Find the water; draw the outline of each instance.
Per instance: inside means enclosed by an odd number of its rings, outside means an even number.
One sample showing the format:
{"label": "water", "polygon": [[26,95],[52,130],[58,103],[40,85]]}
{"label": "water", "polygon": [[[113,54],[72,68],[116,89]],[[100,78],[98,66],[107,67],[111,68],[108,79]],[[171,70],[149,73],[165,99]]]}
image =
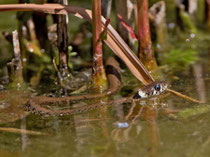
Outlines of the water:
{"label": "water", "polygon": [[[205,85],[204,89],[200,89],[205,95],[204,99],[207,99],[207,103],[201,104],[192,103],[176,96],[172,96],[161,99],[163,105],[152,103],[156,100],[151,100],[150,104],[143,106],[139,104],[128,104],[120,105],[114,104],[110,107],[104,107],[90,111],[85,113],[72,116],[56,117],[46,117],[30,114],[24,118],[1,125],[3,127],[24,128],[28,130],[38,131],[46,135],[31,135],[5,132],[1,130],[0,139],[0,153],[6,157],[13,156],[50,156],[54,157],[61,156],[126,156],[176,156],[208,156],[210,152],[209,150],[210,142],[209,126],[210,120],[209,115],[210,111],[209,102],[209,70],[207,70],[206,76],[200,77]],[[203,97],[197,92],[196,81],[195,75],[188,75],[188,77],[180,76],[181,79],[172,82],[172,88],[195,98]],[[123,125],[127,127],[121,127]]]}
{"label": "water", "polygon": [[[200,40],[199,34],[197,40],[192,41],[187,47],[199,52],[198,59],[194,64],[187,66],[184,70],[175,66],[174,71],[169,74],[162,74],[163,79],[168,81],[172,86],[171,88],[197,99],[206,100],[206,104],[199,104],[193,103],[176,96],[169,96],[160,100],[152,99],[147,105],[135,104],[114,104],[108,108],[107,106],[80,114],[58,117],[51,116],[51,117],[28,114],[23,111],[23,105],[27,100],[28,94],[21,91],[9,91],[8,97],[1,97],[0,104],[1,105],[0,112],[0,127],[8,127],[25,129],[42,133],[44,135],[33,135],[21,133],[13,133],[6,131],[0,131],[0,156],[7,157],[17,156],[26,157],[34,157],[38,156],[42,157],[51,156],[51,157],[82,156],[111,156],[128,157],[142,156],[181,157],[179,156],[194,157],[209,156],[210,152],[209,148],[210,146],[210,119],[209,115],[210,111],[210,105],[209,101],[210,93],[209,75],[210,77],[209,60],[210,48],[208,44],[210,40]],[[113,99],[119,99],[121,95],[126,96],[138,85],[137,80],[130,75],[123,74],[123,80],[124,86],[120,94],[113,95]],[[49,86],[47,85],[37,90],[39,93],[49,95],[53,94],[52,89],[57,89],[53,85]],[[181,42],[174,41],[176,47],[183,50],[186,45],[184,38]],[[4,55],[9,50],[1,44],[0,48]],[[80,104],[92,103],[90,101],[85,101]],[[3,30],[8,30],[5,27],[0,24]],[[9,30],[14,28],[16,24],[13,25]],[[37,92],[32,90],[32,94]],[[8,109],[9,103],[11,108]],[[10,46],[5,42],[6,46]],[[195,44],[197,48],[194,48]]]}

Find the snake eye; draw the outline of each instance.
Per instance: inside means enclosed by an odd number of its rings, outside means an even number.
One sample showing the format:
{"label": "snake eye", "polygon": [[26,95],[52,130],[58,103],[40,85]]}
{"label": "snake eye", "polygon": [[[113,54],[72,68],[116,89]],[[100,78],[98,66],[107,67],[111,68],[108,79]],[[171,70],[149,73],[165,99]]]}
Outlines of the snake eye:
{"label": "snake eye", "polygon": [[154,90],[160,91],[161,87],[160,84],[156,84],[154,88],[156,89]]}

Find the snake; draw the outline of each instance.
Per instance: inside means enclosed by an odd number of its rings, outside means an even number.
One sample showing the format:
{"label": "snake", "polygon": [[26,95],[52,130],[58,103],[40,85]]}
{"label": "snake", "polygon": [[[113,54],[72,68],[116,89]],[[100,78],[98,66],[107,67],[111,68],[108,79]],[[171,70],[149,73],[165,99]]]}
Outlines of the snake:
{"label": "snake", "polygon": [[36,96],[32,97],[28,100],[24,106],[26,110],[35,114],[42,115],[52,115],[56,116],[69,115],[81,113],[98,108],[100,107],[114,104],[130,102],[134,100],[143,99],[148,98],[152,96],[156,96],[165,91],[167,87],[167,83],[164,81],[155,81],[150,84],[145,86],[141,88],[133,95],[128,97],[124,97],[120,99],[117,100],[105,101],[101,103],[96,103],[75,108],[59,110],[55,110],[44,107],[44,106],[49,105],[51,105],[57,103],[65,103],[70,101],[79,100],[86,99],[84,100],[98,98],[106,96],[110,96],[114,94],[120,90],[122,85],[121,82],[120,68],[119,63],[113,58],[115,57],[109,57],[105,63],[106,67],[106,72],[108,83],[108,89],[102,93],[96,94],[90,94],[75,96],[58,97]]}

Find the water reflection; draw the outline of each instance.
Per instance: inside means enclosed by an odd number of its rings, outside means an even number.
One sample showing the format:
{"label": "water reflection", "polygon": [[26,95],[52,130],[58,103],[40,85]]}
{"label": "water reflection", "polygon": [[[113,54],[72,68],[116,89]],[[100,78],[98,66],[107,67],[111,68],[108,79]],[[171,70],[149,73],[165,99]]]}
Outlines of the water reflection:
{"label": "water reflection", "polygon": [[203,77],[203,69],[201,64],[194,64],[193,67],[195,80],[196,82],[195,81],[196,85],[196,89],[199,96],[199,99],[204,102],[206,102],[206,96],[205,87],[205,83]]}
{"label": "water reflection", "polygon": [[[115,126],[120,123],[121,124],[128,124],[128,127],[123,128],[119,127],[114,128],[111,132],[111,138],[118,143],[127,143],[131,140],[138,139],[138,136],[142,136],[141,135],[142,130],[145,130],[147,134],[147,143],[148,141],[147,147],[145,151],[148,151],[149,154],[154,155],[155,155],[158,148],[160,144],[159,139],[158,133],[157,118],[159,113],[161,114],[160,110],[166,110],[162,113],[172,114],[168,110],[168,108],[167,101],[161,100],[161,102],[159,98],[153,98],[148,100],[142,101],[133,101],[128,111],[124,111],[125,115],[122,120],[122,117],[118,117],[121,121],[122,122],[115,122]],[[141,124],[144,123],[143,125]]]}
{"label": "water reflection", "polygon": [[[2,143],[8,142],[7,148],[4,143],[0,145],[5,150],[14,150],[23,153],[23,156],[68,156],[70,152],[74,156],[138,156],[139,154],[143,156],[162,156],[165,151],[167,155],[171,154],[168,149],[173,147],[174,151],[182,149],[182,146],[178,144],[183,141],[189,144],[195,141],[200,141],[200,152],[205,154],[210,143],[208,131],[209,118],[204,116],[209,114],[210,109],[207,104],[200,106],[174,96],[169,98],[168,95],[162,95],[159,97],[154,97],[148,100],[127,102],[112,104],[111,107],[105,106],[81,114],[59,117],[53,116],[47,117],[42,117],[31,114],[25,118],[19,116],[13,120],[5,119],[5,126],[9,126],[19,128],[37,131],[48,134],[50,136],[44,136],[36,137],[32,135],[22,134],[16,134],[14,137],[12,133],[5,133],[6,136],[2,135]],[[189,95],[197,95],[196,91],[192,85],[197,83],[192,81],[186,81],[181,85],[176,85],[179,91],[185,89]],[[20,94],[10,92],[9,104],[16,104],[21,103]],[[87,102],[80,102],[79,104],[67,103],[66,106],[59,106],[59,108],[72,107],[77,107],[97,102],[99,100],[92,100]],[[16,112],[12,106],[5,105],[1,114],[6,113]],[[185,114],[186,109],[190,109],[194,114],[185,116],[185,119],[180,119],[180,113]],[[206,88],[208,86],[208,80],[202,79],[204,86],[205,99],[209,94]],[[190,152],[199,146],[196,144],[188,150]],[[200,108],[202,112],[193,109],[194,106]],[[114,99],[119,100],[121,95],[116,95]],[[200,77],[201,72],[193,76]],[[23,97],[25,100],[27,96],[23,92]],[[106,98],[100,101],[105,102]],[[16,145],[12,144],[17,140]],[[5,100],[5,95],[1,95]],[[7,112],[3,110],[7,108]],[[191,122],[192,117],[193,121]]]}

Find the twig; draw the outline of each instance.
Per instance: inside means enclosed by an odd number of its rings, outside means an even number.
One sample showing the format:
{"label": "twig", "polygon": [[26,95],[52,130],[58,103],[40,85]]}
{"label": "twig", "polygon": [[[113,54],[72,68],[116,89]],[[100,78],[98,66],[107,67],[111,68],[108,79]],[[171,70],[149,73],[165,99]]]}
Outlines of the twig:
{"label": "twig", "polygon": [[60,73],[57,67],[56,62],[54,57],[53,59],[53,64],[55,69],[57,73]]}
{"label": "twig", "polygon": [[175,95],[183,98],[190,101],[197,103],[205,103],[205,102],[197,100],[182,94],[178,92],[171,89],[166,89],[166,90]]}
{"label": "twig", "polygon": [[53,58],[53,64],[56,71],[58,75],[59,81],[59,82],[61,86],[66,88],[66,87],[62,80],[63,80],[63,78],[59,70],[58,69],[57,65],[56,64],[55,58]]}
{"label": "twig", "polygon": [[47,135],[45,134],[40,132],[27,130],[23,129],[14,128],[0,127],[0,131],[2,131],[14,133],[22,133],[30,135]]}
{"label": "twig", "polygon": [[8,64],[8,69],[10,72],[9,76],[10,74],[10,79],[14,85],[14,86],[21,87],[23,83],[22,65],[21,58],[20,43],[19,45],[18,33],[16,29],[15,31],[12,32],[13,43],[14,51],[14,59],[9,63]]}

